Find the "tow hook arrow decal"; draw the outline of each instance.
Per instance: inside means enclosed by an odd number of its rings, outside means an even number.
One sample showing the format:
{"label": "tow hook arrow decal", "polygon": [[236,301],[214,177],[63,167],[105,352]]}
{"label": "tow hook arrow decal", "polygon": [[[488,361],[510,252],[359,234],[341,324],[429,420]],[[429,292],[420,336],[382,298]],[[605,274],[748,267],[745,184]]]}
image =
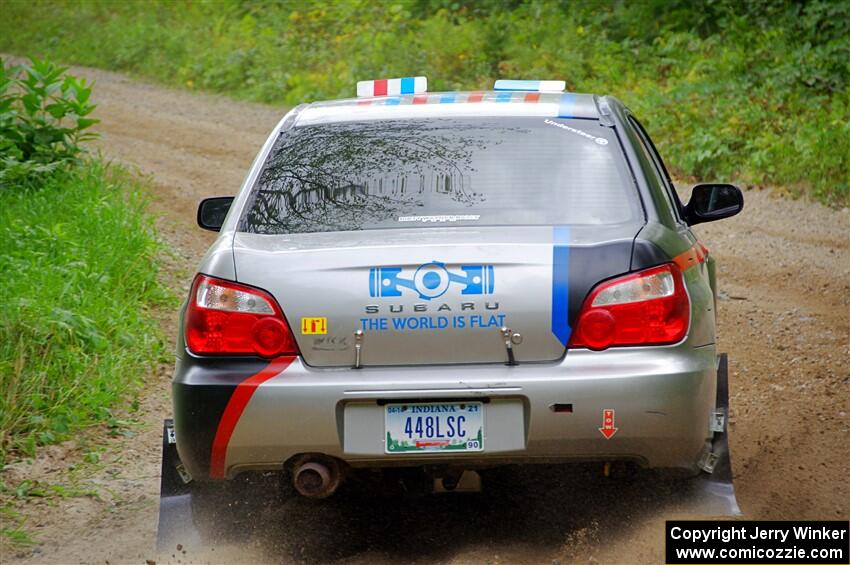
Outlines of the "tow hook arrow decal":
{"label": "tow hook arrow decal", "polygon": [[615,426],[615,409],[603,409],[603,427],[599,428],[599,430],[606,439],[610,440],[618,430]]}

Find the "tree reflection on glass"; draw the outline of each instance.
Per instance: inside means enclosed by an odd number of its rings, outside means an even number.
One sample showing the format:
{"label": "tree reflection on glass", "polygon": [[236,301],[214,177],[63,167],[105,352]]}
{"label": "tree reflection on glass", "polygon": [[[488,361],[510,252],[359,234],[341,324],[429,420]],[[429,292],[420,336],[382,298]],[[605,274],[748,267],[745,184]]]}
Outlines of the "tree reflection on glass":
{"label": "tree reflection on glass", "polygon": [[484,200],[483,195],[472,191],[469,185],[469,173],[473,172],[473,154],[498,143],[513,129],[484,121],[473,126],[467,121],[461,129],[451,120],[430,121],[422,119],[339,123],[294,128],[281,135],[272,150],[249,201],[239,229],[248,232],[270,234],[356,230],[395,220],[401,215],[414,213],[430,199],[448,199],[465,208]]}

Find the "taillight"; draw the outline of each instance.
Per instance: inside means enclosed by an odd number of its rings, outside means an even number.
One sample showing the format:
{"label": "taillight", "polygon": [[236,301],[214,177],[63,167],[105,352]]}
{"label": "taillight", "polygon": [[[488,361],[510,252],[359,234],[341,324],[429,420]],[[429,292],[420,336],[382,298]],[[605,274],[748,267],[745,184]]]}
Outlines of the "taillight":
{"label": "taillight", "polygon": [[203,355],[258,355],[264,357],[274,357],[287,354],[298,355],[298,349],[291,331],[277,303],[271,295],[262,290],[198,274],[194,279],[184,320],[186,345],[192,353]]}
{"label": "taillight", "polygon": [[627,275],[602,283],[593,290],[584,303],[570,342],[570,347],[585,347],[595,350],[601,350],[613,346],[674,344],[684,337],[689,327],[690,305],[680,268],[671,263]]}

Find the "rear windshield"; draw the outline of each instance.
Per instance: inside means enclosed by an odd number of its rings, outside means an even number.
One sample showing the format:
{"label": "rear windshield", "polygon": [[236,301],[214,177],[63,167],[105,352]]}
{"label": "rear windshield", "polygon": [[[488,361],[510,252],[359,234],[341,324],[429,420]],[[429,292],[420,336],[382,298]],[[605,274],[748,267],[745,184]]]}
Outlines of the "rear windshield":
{"label": "rear windshield", "polygon": [[613,131],[593,120],[528,117],[501,118],[478,117],[347,122],[297,127],[280,134],[253,188],[239,224],[239,231],[266,234],[322,232],[450,225],[487,226],[583,224],[618,224],[636,220],[640,210],[636,192]]}

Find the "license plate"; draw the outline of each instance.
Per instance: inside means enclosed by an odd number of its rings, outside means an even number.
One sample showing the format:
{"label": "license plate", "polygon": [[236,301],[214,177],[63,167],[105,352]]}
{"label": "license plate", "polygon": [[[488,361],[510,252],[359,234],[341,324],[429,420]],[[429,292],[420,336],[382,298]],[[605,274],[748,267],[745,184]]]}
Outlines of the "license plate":
{"label": "license plate", "polygon": [[388,404],[385,408],[385,452],[392,453],[459,451],[483,451],[484,410],[482,402],[466,402],[464,403],[436,403]]}

